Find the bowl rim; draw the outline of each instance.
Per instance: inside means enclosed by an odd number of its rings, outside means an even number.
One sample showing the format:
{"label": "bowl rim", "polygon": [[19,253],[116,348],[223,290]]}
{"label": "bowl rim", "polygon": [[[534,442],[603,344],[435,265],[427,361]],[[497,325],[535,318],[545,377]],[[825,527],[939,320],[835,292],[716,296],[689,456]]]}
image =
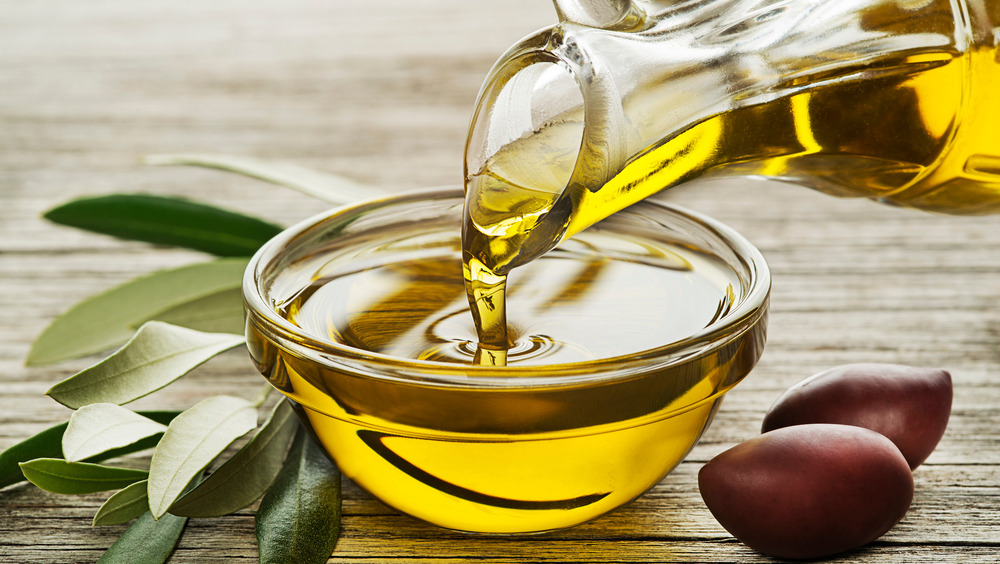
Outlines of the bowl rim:
{"label": "bowl rim", "polygon": [[336,370],[348,370],[360,376],[411,384],[467,388],[516,389],[594,385],[637,376],[695,359],[741,338],[759,323],[766,323],[771,283],[770,271],[761,252],[741,234],[717,220],[677,205],[647,199],[631,207],[653,206],[697,223],[729,248],[745,263],[749,276],[749,290],[738,304],[716,322],[685,338],[657,347],[625,355],[577,362],[518,366],[485,366],[403,358],[316,339],[277,313],[270,304],[257,281],[262,278],[265,268],[279,256],[278,251],[305,233],[339,217],[416,200],[453,198],[464,202],[461,189],[453,186],[406,191],[335,207],[306,219],[284,230],[259,248],[249,262],[244,272],[242,287],[248,327],[252,323],[273,345]]}

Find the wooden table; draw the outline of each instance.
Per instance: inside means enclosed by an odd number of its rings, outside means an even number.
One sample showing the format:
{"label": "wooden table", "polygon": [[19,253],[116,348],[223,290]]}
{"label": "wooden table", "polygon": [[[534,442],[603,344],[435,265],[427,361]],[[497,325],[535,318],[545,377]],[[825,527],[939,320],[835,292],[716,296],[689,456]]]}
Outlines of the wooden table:
{"label": "wooden table", "polygon": [[[137,159],[151,153],[209,152],[277,159],[340,174],[392,190],[459,183],[465,130],[477,88],[493,61],[512,41],[556,19],[547,0],[326,2],[318,0],[208,0],[196,3],[138,0],[0,2],[0,450],[68,417],[68,411],[42,395],[49,386],[95,361],[99,356],[38,369],[22,366],[31,341],[55,316],[80,299],[143,273],[205,259],[203,255],[111,239],[47,224],[39,214],[74,197],[115,192],[144,192],[191,197],[288,224],[324,209],[324,205],[301,194],[243,177],[204,169],[144,167]],[[696,471],[714,455],[758,433],[762,415],[784,388],[821,369],[847,362],[870,361],[944,367],[952,371],[957,391],[949,430],[934,455],[915,473],[916,495],[909,513],[895,529],[870,546],[840,558],[840,562],[997,562],[1000,549],[1000,218],[939,217],[821,195],[802,188],[757,182],[703,184],[677,190],[664,197],[713,216],[737,228],[761,248],[773,269],[772,311],[767,351],[754,373],[728,396],[713,426],[685,462],[649,493],[615,513],[574,529],[540,536],[493,538],[450,533],[395,513],[350,484],[345,485],[343,533],[331,562],[524,562],[769,562],[732,538],[713,519],[697,494]],[[124,527],[90,528],[90,519],[104,496],[55,496],[25,484],[0,491],[0,562],[94,562]],[[230,517],[192,520],[171,562],[256,561],[252,507]],[[182,382],[133,405],[183,409],[207,394],[252,395],[261,381],[244,354],[236,350],[206,364]]]}

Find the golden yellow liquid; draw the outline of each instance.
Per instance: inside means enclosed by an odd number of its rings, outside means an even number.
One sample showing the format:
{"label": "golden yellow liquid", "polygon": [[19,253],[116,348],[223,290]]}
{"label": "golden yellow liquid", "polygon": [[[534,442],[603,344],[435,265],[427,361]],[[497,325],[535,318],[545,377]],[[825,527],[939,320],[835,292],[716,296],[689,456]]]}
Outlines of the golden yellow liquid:
{"label": "golden yellow liquid", "polygon": [[[763,322],[733,337],[729,345],[668,366],[647,350],[692,336],[724,315],[743,292],[739,277],[717,257],[696,247],[596,227],[515,273],[510,279],[512,342],[505,368],[469,367],[468,384],[393,380],[391,369],[381,364],[379,377],[367,378],[278,348],[252,323],[248,325],[248,343],[262,373],[300,407],[300,415],[346,475],[394,508],[444,527],[496,533],[536,532],[576,525],[621,505],[650,488],[685,456],[709,423],[720,395],[748,373],[763,345]],[[349,356],[427,360],[426,373],[433,377],[444,363],[461,373],[477,354],[477,335],[465,296],[460,243],[453,225],[418,234],[392,231],[371,236],[372,245],[336,258],[314,253],[283,268],[272,289],[283,297],[278,312],[312,340],[351,347]],[[493,387],[479,383],[483,378],[532,379],[536,366],[569,365],[571,377],[618,376],[605,382]],[[632,376],[617,373],[628,363],[639,363]]]}
{"label": "golden yellow liquid", "polygon": [[[512,346],[507,352],[507,364],[513,367],[585,362],[634,354],[680,340],[697,333],[721,317],[728,310],[738,279],[717,258],[680,247],[655,247],[642,241],[589,233],[529,265],[511,276],[509,314]],[[478,339],[465,295],[458,252],[442,256],[426,256],[416,260],[393,262],[340,276],[316,280],[281,309],[285,317],[316,338],[398,358],[472,364],[477,351]],[[614,252],[594,250],[598,248],[615,248]]]}
{"label": "golden yellow liquid", "polygon": [[614,178],[602,186],[570,185],[564,198],[556,200],[575,161],[549,147],[566,147],[559,135],[578,135],[579,125],[566,121],[501,149],[481,170],[471,171],[467,182],[466,220],[463,232],[466,281],[483,342],[492,349],[504,346],[503,278],[512,268],[531,260],[593,223],[651,195],[694,178],[715,175],[759,175],[801,184],[835,195],[856,196],[942,213],[979,214],[1000,212],[1000,102],[1000,66],[995,49],[978,49],[961,55],[940,51],[908,54],[838,77],[817,75],[786,85],[789,94],[766,104],[745,107],[712,117],[667,138],[633,158]]}

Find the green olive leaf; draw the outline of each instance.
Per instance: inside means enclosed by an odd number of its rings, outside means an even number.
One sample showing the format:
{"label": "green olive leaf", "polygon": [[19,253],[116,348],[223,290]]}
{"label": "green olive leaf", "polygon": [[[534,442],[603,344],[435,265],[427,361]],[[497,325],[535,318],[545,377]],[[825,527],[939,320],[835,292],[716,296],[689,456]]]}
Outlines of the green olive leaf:
{"label": "green olive leaf", "polygon": [[125,342],[144,321],[153,318],[159,313],[225,290],[240,289],[248,259],[223,259],[155,272],[118,286],[80,302],[55,319],[34,342],[26,361],[27,365],[44,365],[103,351]]}
{"label": "green olive leaf", "polygon": [[147,472],[140,470],[105,466],[82,462],[69,462],[61,459],[43,458],[21,463],[20,467],[23,474],[28,480],[43,490],[59,494],[84,494],[119,489],[146,478]]}
{"label": "green olive leaf", "polygon": [[342,204],[387,194],[383,190],[332,174],[317,171],[292,164],[238,156],[207,154],[168,154],[164,155],[151,155],[144,158],[145,164],[156,165],[183,165],[198,166],[238,173],[268,182],[292,188],[311,196],[331,203]]}
{"label": "green olive leaf", "polygon": [[184,491],[188,484],[234,441],[256,427],[256,407],[246,400],[229,396],[214,396],[202,400],[173,420],[154,451],[150,464],[148,488],[149,506],[154,518],[160,518]]}
{"label": "green olive leaf", "polygon": [[251,256],[264,243],[281,231],[281,227],[256,218],[204,204],[180,198],[144,194],[115,194],[79,199],[63,204],[45,213],[43,217],[55,223],[120,238],[193,249],[220,256]]}
{"label": "green olive leaf", "polygon": [[166,514],[156,521],[148,511],[141,515],[103,555],[97,562],[101,564],[162,564],[167,561],[177,544],[187,522],[187,518]]}
{"label": "green olive leaf", "polygon": [[155,320],[206,332],[243,334],[245,330],[245,320],[243,294],[241,288],[230,288],[176,306],[151,315],[146,319],[142,320],[142,323]]}
{"label": "green olive leaf", "polygon": [[[67,422],[50,427],[23,441],[12,446],[0,453],[0,488],[25,480],[18,463],[40,458],[59,458],[62,454],[62,438],[68,426]],[[88,462],[97,462],[152,448],[156,445],[159,437],[152,437],[117,449],[110,450],[85,460]],[[165,425],[180,413],[176,411],[142,411],[138,414]]]}
{"label": "green olive leaf", "polygon": [[[87,462],[98,462],[117,458],[129,454],[146,450],[153,449],[157,444],[160,438],[160,435],[154,435],[131,444],[122,447],[109,450],[85,460]],[[138,414],[160,424],[167,425],[177,416],[182,412],[177,411],[137,411]]]}
{"label": "green olive leaf", "polygon": [[65,459],[72,462],[84,460],[110,450],[124,447],[151,436],[163,433],[167,427],[130,410],[111,403],[97,403],[83,406],[72,414],[67,428],[62,437],[62,449]]}
{"label": "green olive leaf", "polygon": [[55,385],[46,394],[69,408],[78,408],[91,403],[107,403],[124,404],[162,388],[211,358],[244,342],[243,336],[220,333],[206,333],[155,321],[143,325],[129,342],[118,351],[104,360]]}
{"label": "green olive leaf", "polygon": [[147,480],[142,480],[125,487],[108,498],[95,514],[92,524],[94,526],[113,525],[125,523],[139,516],[148,511]]}
{"label": "green olive leaf", "polygon": [[290,443],[298,426],[293,410],[286,401],[280,401],[255,436],[235,454],[199,485],[177,500],[168,510],[171,514],[192,517],[213,517],[231,514],[251,504],[263,495],[280,470]]}
{"label": "green olive leaf", "polygon": [[341,496],[339,471],[314,442],[301,429],[297,435],[281,472],[262,500],[255,518],[255,528],[261,564],[278,564],[292,562],[303,564],[325,564],[335,547],[340,529]]}
{"label": "green olive leaf", "polygon": [[31,460],[39,458],[58,458],[62,455],[61,438],[69,423],[62,423],[44,430],[31,437],[12,446],[0,453],[0,488],[23,481],[24,477],[19,464]]}

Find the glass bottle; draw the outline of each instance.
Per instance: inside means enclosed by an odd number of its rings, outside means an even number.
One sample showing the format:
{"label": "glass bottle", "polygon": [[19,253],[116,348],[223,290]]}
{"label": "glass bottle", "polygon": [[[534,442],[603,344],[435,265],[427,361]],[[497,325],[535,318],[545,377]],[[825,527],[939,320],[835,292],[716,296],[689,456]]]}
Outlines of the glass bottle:
{"label": "glass bottle", "polygon": [[568,237],[611,214],[653,194],[696,177],[717,176],[768,177],[813,188],[832,195],[865,197],[882,202],[949,214],[1000,213],[1000,0],[989,0],[555,0],[561,23],[531,35],[509,49],[494,66],[480,91],[466,146],[466,222],[463,232],[465,251],[498,276],[544,253]]}

